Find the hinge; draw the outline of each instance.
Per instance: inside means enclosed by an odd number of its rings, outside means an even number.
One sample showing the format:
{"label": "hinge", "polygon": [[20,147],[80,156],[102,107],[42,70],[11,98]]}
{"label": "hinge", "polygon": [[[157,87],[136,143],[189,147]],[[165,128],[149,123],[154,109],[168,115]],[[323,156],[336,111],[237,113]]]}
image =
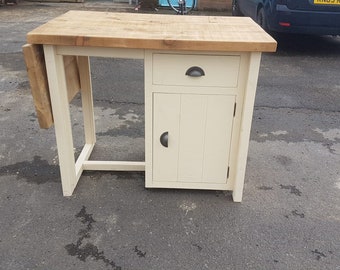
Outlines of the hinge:
{"label": "hinge", "polygon": [[236,101],[234,104],[234,110],[233,115],[235,118],[236,110]]}
{"label": "hinge", "polygon": [[230,165],[229,167],[228,165],[227,174],[227,180],[229,177]]}

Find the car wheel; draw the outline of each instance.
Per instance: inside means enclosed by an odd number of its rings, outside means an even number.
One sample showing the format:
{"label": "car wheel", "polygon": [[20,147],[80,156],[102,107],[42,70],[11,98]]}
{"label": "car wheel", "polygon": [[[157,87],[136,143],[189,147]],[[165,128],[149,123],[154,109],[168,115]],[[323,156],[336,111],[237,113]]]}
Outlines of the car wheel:
{"label": "car wheel", "polygon": [[257,23],[265,30],[267,30],[267,23],[264,10],[263,8],[260,8],[257,15]]}
{"label": "car wheel", "polygon": [[240,10],[238,2],[238,0],[232,0],[232,15],[235,16],[243,16],[243,15]]}

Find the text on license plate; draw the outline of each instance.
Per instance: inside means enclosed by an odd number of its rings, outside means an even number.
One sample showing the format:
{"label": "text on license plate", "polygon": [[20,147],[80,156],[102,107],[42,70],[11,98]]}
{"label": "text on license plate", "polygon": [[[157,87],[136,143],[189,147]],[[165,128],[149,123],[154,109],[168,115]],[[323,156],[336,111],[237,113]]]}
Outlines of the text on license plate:
{"label": "text on license plate", "polygon": [[340,0],[314,0],[314,4],[323,5],[340,5]]}

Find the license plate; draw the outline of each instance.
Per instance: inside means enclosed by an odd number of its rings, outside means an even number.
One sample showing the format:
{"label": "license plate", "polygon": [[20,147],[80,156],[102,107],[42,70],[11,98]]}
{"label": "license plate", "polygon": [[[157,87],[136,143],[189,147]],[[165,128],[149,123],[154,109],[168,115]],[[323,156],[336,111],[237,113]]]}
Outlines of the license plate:
{"label": "license plate", "polygon": [[314,0],[314,4],[321,5],[339,5],[340,7],[340,0]]}

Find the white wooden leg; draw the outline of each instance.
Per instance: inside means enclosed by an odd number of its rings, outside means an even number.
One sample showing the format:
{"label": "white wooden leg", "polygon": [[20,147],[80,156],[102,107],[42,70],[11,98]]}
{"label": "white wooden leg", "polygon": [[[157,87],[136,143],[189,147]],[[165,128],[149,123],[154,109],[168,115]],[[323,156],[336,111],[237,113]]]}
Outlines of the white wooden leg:
{"label": "white wooden leg", "polygon": [[44,51],[50,94],[53,114],[58,152],[60,169],[63,195],[68,196],[72,195],[74,189],[77,183],[75,168],[75,162],[73,146],[72,130],[69,110],[69,106],[66,83],[64,67],[63,56],[57,55],[55,47],[51,45],[44,45]]}
{"label": "white wooden leg", "polygon": [[91,154],[94,147],[96,141],[94,116],[93,105],[92,87],[91,78],[90,68],[89,57],[85,56],[78,56],[78,63],[80,79],[81,91],[82,104],[84,124],[85,140],[85,145],[80,155],[77,160],[76,165],[76,173],[77,179],[79,179],[84,169],[84,161],[88,160]]}
{"label": "white wooden leg", "polygon": [[96,140],[95,129],[94,113],[93,108],[93,101],[92,88],[90,68],[89,57],[85,56],[79,56],[78,59],[79,72],[80,74],[81,93],[83,112],[84,121],[85,139],[85,144],[95,144]]}
{"label": "white wooden leg", "polygon": [[244,104],[244,111],[242,115],[240,136],[239,141],[239,150],[237,160],[237,166],[235,179],[235,183],[233,189],[233,198],[234,202],[241,202],[243,193],[244,183],[249,143],[252,120],[254,105],[257,83],[261,56],[261,52],[255,52],[250,54],[250,59],[248,77],[245,91]]}

